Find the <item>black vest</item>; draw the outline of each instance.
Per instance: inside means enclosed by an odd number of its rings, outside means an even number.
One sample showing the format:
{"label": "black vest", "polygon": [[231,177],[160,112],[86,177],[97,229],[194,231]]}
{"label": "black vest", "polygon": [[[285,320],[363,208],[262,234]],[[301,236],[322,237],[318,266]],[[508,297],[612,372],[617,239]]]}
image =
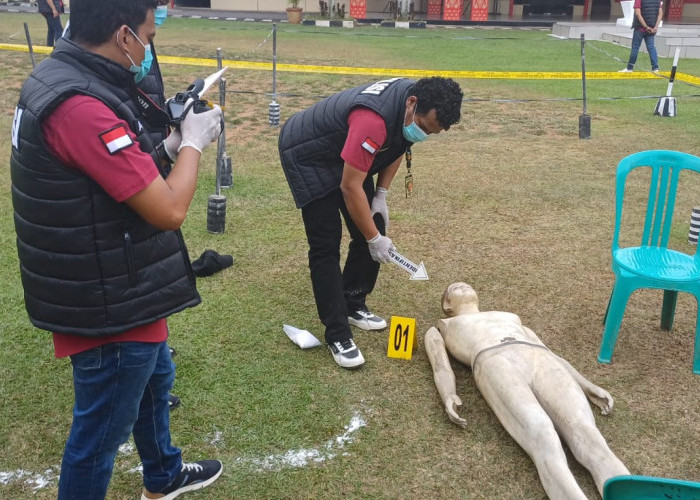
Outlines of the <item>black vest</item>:
{"label": "black vest", "polygon": [[412,143],[405,140],[403,134],[406,101],[415,82],[407,79],[396,78],[367,84],[335,94],[292,116],[285,123],[279,136],[279,150],[282,166],[289,184],[297,207],[301,208],[310,202],[323,197],[340,186],[344,163],[341,154],[348,132],[348,117],[352,109],[361,106],[369,108],[381,115],[385,122],[387,133],[386,141],[375,157],[368,175],[373,175],[383,170],[399,158]]}
{"label": "black vest", "polygon": [[142,151],[152,153],[154,147],[139,119],[137,106],[133,98],[136,90],[132,75],[122,67],[96,54],[85,51],[69,40],[60,39],[51,57],[38,65],[23,86],[13,124],[11,165],[12,191],[20,266],[25,295],[25,304],[31,321],[36,327],[61,333],[89,336],[101,336],[119,333],[147,324],[199,303],[200,299],[184,242],[179,231],[162,231],[149,225],[124,203],[117,203],[94,181],[77,170],[63,165],[47,150],[42,135],[41,123],[64,99],[77,94],[92,96],[102,101],[135,132]]}
{"label": "black vest", "polygon": [[[640,12],[647,26],[653,28],[656,24],[661,3],[660,0],[641,0]],[[638,19],[636,15],[634,15],[632,29],[637,29],[642,28],[642,23]]]}

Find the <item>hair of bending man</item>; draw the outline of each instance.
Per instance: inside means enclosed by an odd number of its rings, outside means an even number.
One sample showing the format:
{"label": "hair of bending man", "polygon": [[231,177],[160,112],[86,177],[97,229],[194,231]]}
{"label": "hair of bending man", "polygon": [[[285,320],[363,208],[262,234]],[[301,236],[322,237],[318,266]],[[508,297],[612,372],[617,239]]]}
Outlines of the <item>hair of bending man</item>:
{"label": "hair of bending man", "polygon": [[449,78],[437,77],[431,77],[418,80],[412,89],[411,94],[417,98],[417,107],[416,112],[419,114],[426,114],[432,109],[436,109],[436,116],[440,124],[445,130],[449,130],[451,126],[459,122],[461,117],[461,105],[463,97],[463,93],[459,85],[453,80]]}

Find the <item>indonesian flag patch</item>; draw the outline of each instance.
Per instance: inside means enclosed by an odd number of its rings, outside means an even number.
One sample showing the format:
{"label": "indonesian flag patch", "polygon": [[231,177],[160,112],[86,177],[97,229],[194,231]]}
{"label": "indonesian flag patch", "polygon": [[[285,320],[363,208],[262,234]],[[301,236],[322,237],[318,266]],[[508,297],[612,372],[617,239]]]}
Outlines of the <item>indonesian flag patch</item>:
{"label": "indonesian flag patch", "polygon": [[369,137],[367,137],[362,144],[362,148],[368,151],[369,153],[373,155],[377,152],[380,147],[380,145],[378,144],[373,140]]}
{"label": "indonesian flag patch", "polygon": [[133,142],[127,131],[126,127],[123,125],[119,125],[99,135],[100,139],[106,147],[110,154],[112,155],[125,148],[131,146]]}

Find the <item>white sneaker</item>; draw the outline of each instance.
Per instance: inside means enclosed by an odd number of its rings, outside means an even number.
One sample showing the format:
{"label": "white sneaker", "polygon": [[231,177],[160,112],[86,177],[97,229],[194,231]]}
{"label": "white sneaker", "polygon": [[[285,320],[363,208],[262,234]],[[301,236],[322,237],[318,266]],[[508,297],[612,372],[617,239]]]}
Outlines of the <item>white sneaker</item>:
{"label": "white sneaker", "polygon": [[634,71],[632,69],[624,68],[625,69],[618,70],[618,72],[623,73],[630,73]]}
{"label": "white sneaker", "polygon": [[348,322],[353,325],[365,330],[380,330],[386,328],[387,324],[383,318],[375,315],[366,309],[360,309],[348,316]]}
{"label": "white sneaker", "polygon": [[329,348],[336,363],[343,368],[356,368],[364,364],[365,360],[360,351],[355,344],[353,338],[329,343]]}

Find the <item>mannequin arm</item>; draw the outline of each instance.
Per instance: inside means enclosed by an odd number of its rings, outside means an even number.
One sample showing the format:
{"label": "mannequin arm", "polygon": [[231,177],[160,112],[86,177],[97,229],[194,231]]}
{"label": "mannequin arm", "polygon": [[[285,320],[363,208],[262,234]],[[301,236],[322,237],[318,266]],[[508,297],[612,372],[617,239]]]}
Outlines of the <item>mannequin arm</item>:
{"label": "mannequin arm", "polygon": [[571,374],[584,392],[586,396],[591,402],[591,403],[600,408],[602,414],[605,415],[609,414],[612,410],[614,402],[612,396],[605,390],[589,381],[564,359],[555,355],[563,365]]}
{"label": "mannequin arm", "polygon": [[456,385],[454,373],[451,367],[443,339],[439,332],[436,328],[431,327],[426,334],[424,339],[427,355],[432,366],[435,383],[444,405],[448,416],[452,422],[462,427],[467,427],[467,421],[459,416],[457,412],[457,408],[462,405],[461,399],[456,395]]}

